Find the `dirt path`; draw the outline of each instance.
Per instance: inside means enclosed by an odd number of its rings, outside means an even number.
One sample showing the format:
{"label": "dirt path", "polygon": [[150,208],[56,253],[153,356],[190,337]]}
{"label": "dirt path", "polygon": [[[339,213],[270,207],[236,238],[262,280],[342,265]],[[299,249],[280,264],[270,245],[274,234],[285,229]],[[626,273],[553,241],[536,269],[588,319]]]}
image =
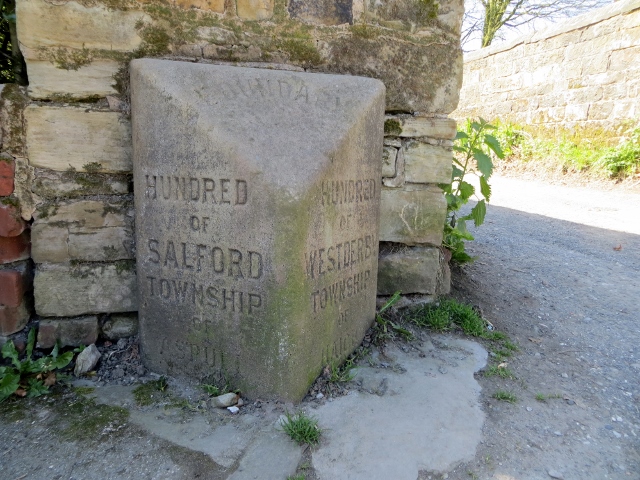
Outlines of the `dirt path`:
{"label": "dirt path", "polygon": [[[448,479],[468,479],[531,480],[557,478],[568,480],[603,479],[640,479],[640,194],[554,186],[508,178],[495,178],[494,193],[485,224],[475,232],[476,240],[469,245],[470,253],[479,257],[478,262],[453,272],[453,296],[480,306],[485,317],[519,344],[520,352],[506,361],[515,379],[477,376],[483,388],[482,403],[487,414],[482,443],[473,462],[460,466],[448,474]],[[491,397],[498,389],[513,392],[519,399],[514,405]]]}

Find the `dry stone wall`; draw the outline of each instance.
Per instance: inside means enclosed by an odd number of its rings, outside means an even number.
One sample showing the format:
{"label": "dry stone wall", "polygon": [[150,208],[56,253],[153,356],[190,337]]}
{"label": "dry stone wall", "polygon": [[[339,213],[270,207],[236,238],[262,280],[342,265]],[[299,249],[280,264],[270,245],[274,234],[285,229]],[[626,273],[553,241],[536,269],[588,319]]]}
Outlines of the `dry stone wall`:
{"label": "dry stone wall", "polygon": [[380,295],[399,291],[431,296],[447,291],[449,282],[440,248],[446,205],[437,183],[449,181],[455,122],[446,116],[457,106],[462,69],[459,33],[463,10],[462,1],[400,0],[371,1],[367,0],[194,0],[188,1],[83,0],[73,1],[17,0],[18,37],[28,65],[29,88],[5,87],[1,112],[3,135],[0,177],[0,195],[4,194],[0,222],[0,257],[4,270],[22,273],[13,299],[0,298],[2,336],[21,330],[31,317],[39,320],[39,345],[90,343],[98,337],[116,338],[137,333],[138,297],[136,283],[129,78],[128,65],[132,59],[145,57],[306,72],[366,76],[382,80],[386,88],[386,118],[381,201]]}
{"label": "dry stone wall", "polygon": [[552,129],[559,127],[572,128],[576,127],[614,129],[626,120],[640,117],[640,0],[629,0],[618,2],[576,18],[557,27],[517,39],[509,43],[473,52],[465,56],[463,85],[459,107],[452,115],[458,119],[480,116],[487,119],[499,119],[516,123],[545,127]]}

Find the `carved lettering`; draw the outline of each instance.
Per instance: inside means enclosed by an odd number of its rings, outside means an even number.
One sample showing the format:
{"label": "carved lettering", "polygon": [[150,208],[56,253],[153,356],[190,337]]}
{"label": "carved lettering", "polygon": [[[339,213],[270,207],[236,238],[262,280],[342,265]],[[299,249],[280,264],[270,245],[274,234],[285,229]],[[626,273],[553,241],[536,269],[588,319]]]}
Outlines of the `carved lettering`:
{"label": "carved lettering", "polygon": [[307,275],[311,278],[319,277],[334,271],[340,271],[346,268],[350,268],[369,259],[376,253],[373,247],[376,243],[373,234],[333,245],[327,248],[322,248],[306,253],[306,269]]}
{"label": "carved lettering", "polygon": [[156,297],[166,302],[177,304],[188,304],[231,312],[253,314],[262,309],[264,304],[262,294],[254,292],[237,290],[211,284],[204,284],[176,279],[162,278],[147,276],[149,291],[149,297]]}
{"label": "carved lettering", "polygon": [[344,300],[358,295],[366,290],[371,276],[370,270],[364,270],[337,281],[328,286],[312,292],[311,297],[311,302],[314,313],[323,310],[329,306],[340,304]]}
{"label": "carved lettering", "polygon": [[233,248],[228,248],[200,243],[182,242],[175,242],[169,239],[165,242],[152,238],[147,241],[146,246],[149,252],[146,257],[149,262],[173,269],[199,272],[208,271],[217,274],[225,274],[229,277],[256,280],[264,275],[264,262],[262,254],[254,251],[243,251]]}
{"label": "carved lettering", "polygon": [[152,200],[161,201],[195,203],[214,205],[224,205],[239,206],[247,204],[249,197],[248,182],[243,179],[234,179],[224,178],[220,179],[189,177],[183,177],[159,175],[146,175],[145,198]]}
{"label": "carved lettering", "polygon": [[353,180],[331,180],[323,181],[321,185],[322,206],[369,202],[376,199],[379,193],[376,187],[378,183],[375,179],[361,179]]}

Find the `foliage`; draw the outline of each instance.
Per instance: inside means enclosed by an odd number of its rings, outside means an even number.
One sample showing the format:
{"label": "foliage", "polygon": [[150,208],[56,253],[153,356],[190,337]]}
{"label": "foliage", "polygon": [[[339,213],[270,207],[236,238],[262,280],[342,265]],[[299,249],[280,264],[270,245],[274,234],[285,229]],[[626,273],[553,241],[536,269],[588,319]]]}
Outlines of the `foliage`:
{"label": "foliage", "polygon": [[17,83],[21,85],[27,85],[26,66],[25,62],[18,45],[16,21],[16,5],[15,0],[0,0],[0,83]]}
{"label": "foliage", "polygon": [[481,48],[489,46],[496,39],[502,38],[505,31],[510,29],[521,30],[524,25],[531,25],[540,20],[549,21],[576,16],[589,10],[603,6],[610,2],[606,0],[466,0],[465,5],[465,14],[463,22],[462,43],[467,46],[470,41],[480,38]]}
{"label": "foliage", "polygon": [[293,415],[287,412],[282,423],[283,430],[295,441],[299,444],[306,444],[313,445],[318,443],[321,434],[321,430],[318,426],[318,420],[314,418],[306,416],[303,412],[299,412]]}
{"label": "foliage", "polygon": [[32,359],[36,336],[36,331],[32,328],[28,335],[25,357],[21,360],[13,341],[7,341],[2,348],[2,357],[11,361],[11,366],[0,366],[0,403],[12,395],[34,397],[49,393],[49,387],[56,383],[56,375],[54,371],[66,367],[71,361],[73,357],[72,350],[60,355],[58,345],[55,346],[50,354],[37,359]]}
{"label": "foliage", "polygon": [[583,131],[579,129],[563,130],[554,134],[544,131],[540,131],[510,123],[498,124],[494,134],[502,144],[505,155],[505,165],[513,165],[525,168],[534,168],[549,171],[559,171],[563,173],[579,173],[583,175],[620,180],[640,174],[640,122],[636,122],[623,128],[622,137],[617,145],[611,145],[611,132],[605,130]]}
{"label": "foliage", "polygon": [[[486,213],[486,203],[490,200],[491,188],[488,182],[493,170],[492,153],[500,159],[504,156],[500,143],[497,138],[487,132],[492,131],[496,128],[481,118],[477,121],[467,120],[464,129],[457,132],[453,149],[458,154],[454,156],[451,184],[441,185],[447,201],[447,217],[445,223],[443,245],[450,250],[454,261],[462,263],[474,260],[465,252],[464,241],[473,240],[473,235],[467,230],[466,221],[473,220],[475,227],[480,226],[484,221]],[[458,212],[473,196],[478,200],[476,204],[467,215],[458,217]],[[470,175],[475,176],[479,183],[479,192],[468,180]]]}

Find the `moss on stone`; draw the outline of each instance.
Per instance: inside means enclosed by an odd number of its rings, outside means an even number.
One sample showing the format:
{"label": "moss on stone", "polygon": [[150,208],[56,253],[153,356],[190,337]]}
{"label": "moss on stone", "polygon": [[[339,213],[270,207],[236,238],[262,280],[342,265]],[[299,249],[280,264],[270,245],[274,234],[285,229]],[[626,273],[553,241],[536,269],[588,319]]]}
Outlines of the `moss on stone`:
{"label": "moss on stone", "polygon": [[75,399],[59,406],[58,410],[58,414],[62,423],[60,432],[63,439],[69,441],[100,441],[101,435],[108,429],[109,433],[112,434],[125,428],[129,415],[129,411],[121,407],[98,404],[92,399],[80,396]]}
{"label": "moss on stone", "polygon": [[84,48],[80,49],[82,50],[58,47],[59,48],[38,48],[38,55],[41,60],[47,60],[60,69],[77,71],[81,67],[91,64],[93,60],[93,55],[89,49]]}
{"label": "moss on stone", "polygon": [[136,268],[135,260],[121,260],[114,262],[114,264],[116,269],[116,273],[119,275],[126,272],[134,272]]}
{"label": "moss on stone", "polygon": [[387,119],[384,123],[384,132],[385,136],[398,136],[402,133],[402,129],[401,125],[399,121],[395,119]]}
{"label": "moss on stone", "polygon": [[20,203],[18,199],[12,196],[8,196],[10,197],[4,197],[0,198],[0,203],[3,205],[18,208],[20,207]]}
{"label": "moss on stone", "polygon": [[287,39],[279,40],[276,44],[277,48],[287,54],[291,62],[312,66],[319,65],[323,60],[318,50],[311,41],[289,38]]}

